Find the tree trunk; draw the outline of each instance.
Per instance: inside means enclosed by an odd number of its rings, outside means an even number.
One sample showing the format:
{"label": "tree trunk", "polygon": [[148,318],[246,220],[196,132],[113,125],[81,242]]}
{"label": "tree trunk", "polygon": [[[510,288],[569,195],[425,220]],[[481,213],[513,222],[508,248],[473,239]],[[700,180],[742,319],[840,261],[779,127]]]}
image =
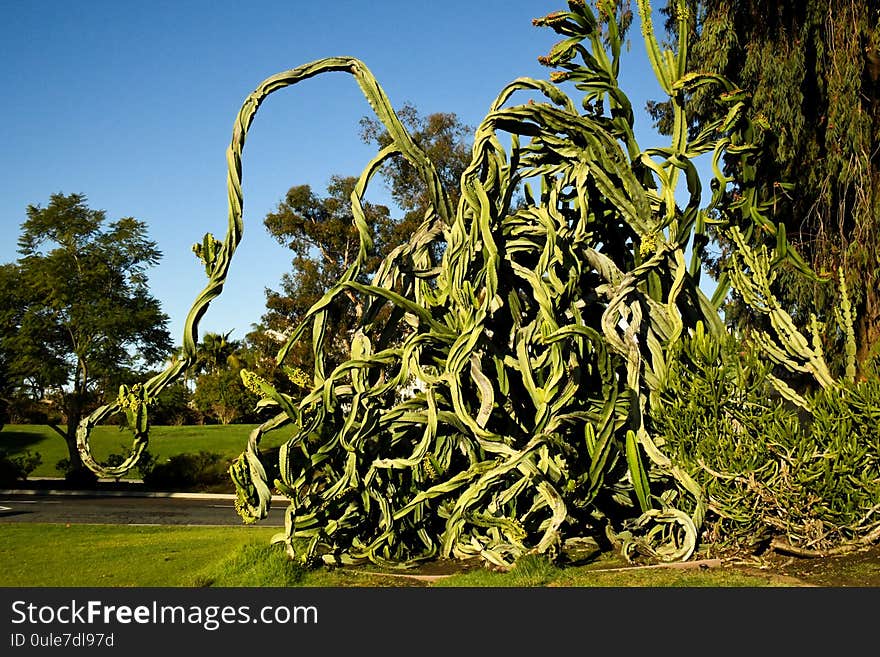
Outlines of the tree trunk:
{"label": "tree trunk", "polygon": [[64,477],[69,483],[79,485],[92,485],[96,483],[98,478],[96,474],[84,465],[77,446],[76,432],[83,415],[83,409],[81,395],[76,391],[67,396],[66,403],[67,427],[63,435],[68,448],[69,460],[69,467]]}

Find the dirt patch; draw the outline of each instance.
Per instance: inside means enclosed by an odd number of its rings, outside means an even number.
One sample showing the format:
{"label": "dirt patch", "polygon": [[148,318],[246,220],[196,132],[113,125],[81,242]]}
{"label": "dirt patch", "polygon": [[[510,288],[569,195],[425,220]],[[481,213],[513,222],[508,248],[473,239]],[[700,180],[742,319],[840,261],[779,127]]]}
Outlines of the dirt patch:
{"label": "dirt patch", "polygon": [[[641,569],[661,569],[702,571],[706,569],[725,569],[759,577],[776,586],[801,587],[880,587],[880,544],[845,555],[817,558],[803,558],[774,553],[765,554],[760,557],[748,556],[739,557],[729,556],[723,559],[707,559],[690,562],[642,566]],[[383,578],[392,585],[430,585],[436,580],[452,575],[483,568],[478,560],[472,560],[465,563],[453,560],[439,560],[422,564],[417,568],[399,573],[371,572],[371,575]],[[593,572],[615,572],[626,571],[627,566],[616,568],[593,569]]]}
{"label": "dirt patch", "polygon": [[843,555],[812,558],[796,557],[778,553],[770,553],[757,557],[728,560],[728,566],[749,573],[768,576],[785,585],[798,586],[842,587],[880,587],[880,545],[876,545]]}

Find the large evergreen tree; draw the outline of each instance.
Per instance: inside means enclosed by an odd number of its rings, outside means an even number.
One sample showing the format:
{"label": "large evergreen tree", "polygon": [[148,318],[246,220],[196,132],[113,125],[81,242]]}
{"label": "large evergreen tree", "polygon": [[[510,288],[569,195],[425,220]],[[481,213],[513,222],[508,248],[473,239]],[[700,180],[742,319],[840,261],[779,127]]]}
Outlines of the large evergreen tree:
{"label": "large evergreen tree", "polygon": [[[778,294],[794,315],[804,323],[812,311],[831,326],[839,299],[833,281],[842,266],[856,306],[857,359],[864,374],[880,350],[880,153],[880,4],[875,0],[691,0],[689,21],[693,32],[688,69],[723,74],[751,95],[751,115],[764,127],[765,150],[758,154],[756,183],[759,193],[774,204],[774,220],[784,222],[790,240],[825,282],[813,281],[793,272],[779,279]],[[725,112],[711,93],[697,91],[688,101],[690,128],[694,130]],[[733,298],[727,316],[746,326],[756,320]],[[648,104],[662,132],[670,129],[666,107],[662,104]],[[829,331],[826,337],[828,350],[841,352],[841,334]],[[678,25],[670,4],[666,11],[670,32]],[[717,265],[724,267],[724,249]]]}

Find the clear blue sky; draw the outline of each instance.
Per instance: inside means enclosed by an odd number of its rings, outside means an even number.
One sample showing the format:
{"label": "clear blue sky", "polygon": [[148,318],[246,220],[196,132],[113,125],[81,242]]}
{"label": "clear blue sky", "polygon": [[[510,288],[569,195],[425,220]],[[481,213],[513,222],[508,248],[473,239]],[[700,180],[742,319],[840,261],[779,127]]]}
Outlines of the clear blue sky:
{"label": "clear blue sky", "polygon": [[[550,29],[533,27],[530,19],[566,7],[564,0],[334,1],[330,2],[197,0],[112,1],[104,0],[0,0],[3,18],[0,28],[3,146],[0,180],[1,263],[16,260],[16,242],[28,204],[46,205],[54,192],[86,194],[90,208],[105,210],[110,220],[131,215],[145,222],[164,257],[150,272],[152,294],[161,301],[176,345],[180,343],[186,314],[205,282],[204,270],[190,249],[209,230],[221,239],[227,227],[226,153],[234,119],[244,99],[265,77],[326,56],[353,56],[365,61],[396,107],[409,101],[422,112],[455,112],[465,123],[476,126],[501,88],[518,76],[546,78],[550,71],[536,62],[558,39]],[[243,154],[245,236],[234,257],[224,293],[214,301],[200,324],[200,332],[233,330],[233,338],[242,338],[265,311],[264,287],[277,287],[282,273],[289,269],[290,253],[267,236],[261,222],[293,184],[307,184],[322,193],[331,174],[358,175],[375,151],[358,138],[358,120],[371,112],[351,75],[328,74],[273,94],[256,115]],[[643,104],[661,93],[645,57],[636,16],[620,80],[638,113],[637,130],[642,147],[668,143],[654,134]],[[387,194],[378,180],[368,199],[388,203]]]}

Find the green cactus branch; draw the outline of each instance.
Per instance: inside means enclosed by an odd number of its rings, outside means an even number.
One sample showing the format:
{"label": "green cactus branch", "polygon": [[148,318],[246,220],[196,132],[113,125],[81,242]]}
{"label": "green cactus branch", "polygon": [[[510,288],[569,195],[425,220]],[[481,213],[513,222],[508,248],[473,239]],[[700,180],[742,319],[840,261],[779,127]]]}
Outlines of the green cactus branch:
{"label": "green cactus branch", "polygon": [[[708,299],[700,289],[698,248],[688,266],[683,255],[689,244],[704,243],[709,216],[720,230],[733,230],[744,266],[729,273],[730,284],[771,315],[780,338],[767,349],[825,379],[824,361],[775,305],[768,288],[779,260],[764,255],[766,208],[748,195],[731,208],[726,189],[741,180],[723,177],[716,164],[723,154],[748,162],[751,135],[742,95],[723,79],[686,73],[687,30],[681,28],[677,53],[659,51],[647,0],[638,0],[645,44],[658,80],[674,102],[677,128],[670,147],[641,151],[634,137],[632,105],[617,83],[621,45],[612,3],[600,3],[598,15],[582,0],[570,0],[569,9],[535,20],[565,37],[542,62],[556,68],[549,82],[521,77],[503,89],[476,130],[470,163],[460,179],[461,199],[453,209],[430,160],[414,144],[364,63],[347,57],[322,59],[268,78],[246,99],[236,120],[228,153],[229,226],[222,244],[209,234],[196,249],[210,279],[187,316],[183,358],[136,391],[124,391],[120,400],[96,411],[80,426],[81,448],[88,455],[88,429],[126,404],[135,433],[133,455],[147,443],[149,399],[192,364],[199,320],[223,287],[232,256],[242,236],[242,153],[248,128],[262,102],[274,92],[320,74],[340,71],[352,74],[392,139],[360,175],[350,200],[361,247],[355,262],[310,310],[275,357],[281,365],[294,344],[310,338],[316,364],[301,398],[287,395],[247,371],[242,380],[278,413],[251,433],[245,450],[229,471],[238,490],[236,507],[247,523],[267,516],[275,489],[287,498],[284,530],[273,539],[305,563],[347,564],[366,561],[403,568],[427,559],[476,557],[505,568],[526,553],[560,555],[569,539],[599,535],[613,541],[628,558],[689,559],[695,548],[707,508],[702,489],[652,438],[650,416],[680,337],[705,331],[710,341],[725,333],[717,298]],[[387,256],[368,285],[357,281],[371,243],[361,200],[375,172],[390,157],[404,157],[418,170],[432,203],[419,230]],[[352,337],[350,359],[328,372],[321,357],[329,304],[349,291],[363,299],[365,310]],[[702,83],[716,85],[731,114],[690,141],[685,128],[686,90]],[[701,208],[702,185],[692,158],[712,151],[717,181],[709,208]],[[286,432],[278,457],[278,477],[270,481],[260,450],[261,437],[272,431]],[[675,188],[683,172],[690,196],[683,209],[676,203]],[[783,232],[773,230],[778,255],[793,259]],[[584,94],[579,110],[560,85],[569,83]],[[514,103],[519,93],[537,94],[547,101]],[[111,472],[88,458],[87,464],[98,472]]]}

